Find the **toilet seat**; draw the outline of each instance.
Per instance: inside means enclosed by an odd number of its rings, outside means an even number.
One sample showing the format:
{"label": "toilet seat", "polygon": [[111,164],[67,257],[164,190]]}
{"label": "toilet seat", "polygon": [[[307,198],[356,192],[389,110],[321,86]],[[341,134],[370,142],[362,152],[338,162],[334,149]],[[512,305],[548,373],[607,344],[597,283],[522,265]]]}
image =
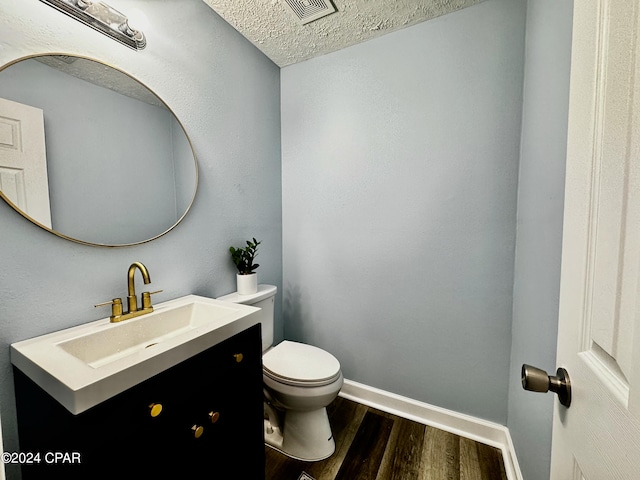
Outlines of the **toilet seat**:
{"label": "toilet seat", "polygon": [[267,352],[263,356],[263,374],[277,382],[292,386],[313,387],[328,385],[340,378],[340,363],[333,355],[317,347],[301,343],[285,340]]}

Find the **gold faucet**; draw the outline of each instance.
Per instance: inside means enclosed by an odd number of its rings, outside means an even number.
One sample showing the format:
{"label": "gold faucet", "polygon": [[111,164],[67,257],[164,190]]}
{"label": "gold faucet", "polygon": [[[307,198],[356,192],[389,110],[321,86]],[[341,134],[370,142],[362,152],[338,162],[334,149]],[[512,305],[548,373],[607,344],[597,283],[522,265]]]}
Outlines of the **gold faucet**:
{"label": "gold faucet", "polygon": [[111,301],[102,303],[95,305],[96,307],[112,304],[112,314],[110,317],[110,322],[118,322],[153,312],[153,308],[150,297],[153,294],[161,292],[162,290],[151,292],[143,292],[141,295],[141,309],[138,308],[137,296],[135,290],[135,274],[136,270],[140,270],[145,285],[151,283],[150,275],[146,267],[141,262],[134,262],[129,266],[127,277],[128,290],[127,303],[128,311],[123,313],[122,306],[122,302],[121,298],[115,298]]}
{"label": "gold faucet", "polygon": [[[137,298],[135,291],[135,283],[134,278],[136,269],[139,269],[143,277],[144,284],[148,284],[151,282],[149,274],[147,269],[141,262],[135,262],[129,266],[127,277],[128,279],[128,291],[127,302],[129,313],[136,312],[138,311]],[[152,307],[149,305],[152,311]]]}

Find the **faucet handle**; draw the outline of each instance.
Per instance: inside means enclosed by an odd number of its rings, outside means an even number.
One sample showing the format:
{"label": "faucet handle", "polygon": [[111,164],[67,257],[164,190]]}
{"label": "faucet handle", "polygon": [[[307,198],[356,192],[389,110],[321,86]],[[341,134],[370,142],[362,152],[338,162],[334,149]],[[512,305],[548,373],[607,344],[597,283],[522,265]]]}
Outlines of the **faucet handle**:
{"label": "faucet handle", "polygon": [[151,308],[151,301],[150,296],[164,291],[162,290],[156,290],[158,291],[148,292],[143,292],[142,295],[142,309]]}
{"label": "faucet handle", "polygon": [[112,319],[116,317],[121,316],[123,312],[122,307],[122,302],[121,298],[115,298],[110,301],[101,303],[94,305],[94,307],[106,306],[107,305],[112,305],[112,313],[111,317]]}

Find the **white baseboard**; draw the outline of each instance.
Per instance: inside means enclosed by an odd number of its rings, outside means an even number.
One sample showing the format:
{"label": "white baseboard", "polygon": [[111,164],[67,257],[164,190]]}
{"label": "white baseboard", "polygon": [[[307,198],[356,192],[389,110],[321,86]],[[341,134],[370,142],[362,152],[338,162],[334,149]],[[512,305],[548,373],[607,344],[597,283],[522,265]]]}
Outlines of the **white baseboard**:
{"label": "white baseboard", "polygon": [[506,473],[509,480],[523,480],[508,428],[502,425],[487,421],[421,402],[346,379],[339,396],[374,408],[480,442],[498,448],[502,451]]}

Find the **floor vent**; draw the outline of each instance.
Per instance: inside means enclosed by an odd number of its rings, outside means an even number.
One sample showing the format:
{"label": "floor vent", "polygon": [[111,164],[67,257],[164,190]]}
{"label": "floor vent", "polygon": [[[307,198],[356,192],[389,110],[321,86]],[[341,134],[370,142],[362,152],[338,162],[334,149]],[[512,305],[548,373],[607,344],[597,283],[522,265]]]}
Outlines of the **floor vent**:
{"label": "floor vent", "polygon": [[303,25],[309,23],[332,13],[333,13],[337,10],[330,0],[285,0],[285,2],[291,9],[299,21]]}

